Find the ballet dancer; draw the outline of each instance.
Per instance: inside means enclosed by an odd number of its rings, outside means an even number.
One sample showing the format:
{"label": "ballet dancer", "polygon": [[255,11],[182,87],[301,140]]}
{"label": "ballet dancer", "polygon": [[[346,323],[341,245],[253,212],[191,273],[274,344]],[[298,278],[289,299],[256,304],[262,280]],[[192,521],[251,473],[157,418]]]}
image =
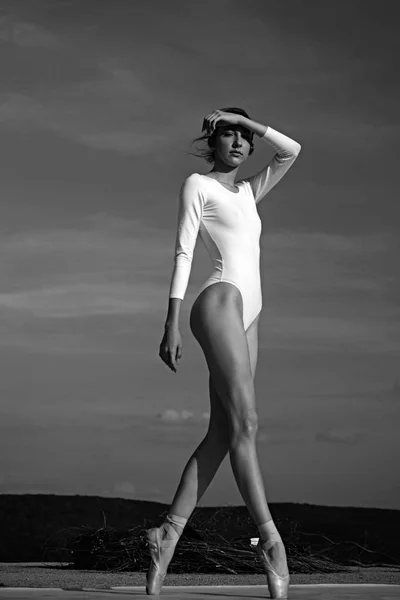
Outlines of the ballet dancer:
{"label": "ballet dancer", "polygon": [[[261,535],[256,549],[264,566],[271,598],[287,598],[290,579],[284,545],[269,510],[256,449],[256,436],[258,425],[254,381],[258,350],[258,325],[262,303],[260,271],[260,237],[262,226],[256,205],[275,186],[296,160],[301,148],[300,144],[272,128],[252,120],[243,109],[231,107],[215,110],[203,119],[203,135],[194,141],[205,140],[208,146],[201,156],[214,167],[207,174],[193,173],[184,180],[180,190],[174,266],[169,293],[168,311],[159,356],[175,374],[182,356],[182,342],[179,330],[179,312],[188,285],[194,248],[199,234],[212,260],[213,271],[201,287],[190,311],[190,330],[203,350],[209,371],[210,417],[207,433],[186,464],[166,519],[161,526],[147,530],[146,537],[151,559],[146,579],[147,595],[159,595],[178,540],[195,507],[207,489],[228,452],[234,476],[242,497]],[[254,134],[276,151],[271,161],[257,173],[235,182],[238,169],[254,151]]]}

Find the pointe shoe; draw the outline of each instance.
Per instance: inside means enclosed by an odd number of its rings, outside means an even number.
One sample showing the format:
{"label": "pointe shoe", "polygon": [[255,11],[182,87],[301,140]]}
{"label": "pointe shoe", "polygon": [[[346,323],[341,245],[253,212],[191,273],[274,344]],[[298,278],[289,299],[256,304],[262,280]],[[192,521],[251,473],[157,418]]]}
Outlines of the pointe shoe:
{"label": "pointe shoe", "polygon": [[285,576],[279,576],[273,568],[268,558],[267,552],[262,548],[261,537],[258,543],[256,549],[261,558],[266,573],[268,588],[272,599],[286,599],[288,596],[288,591],[290,579],[289,574]]}
{"label": "pointe shoe", "polygon": [[151,557],[151,561],[146,578],[146,593],[149,595],[159,595],[167,572],[168,566],[173,556],[175,548],[179,538],[173,539],[162,539],[162,528],[152,528],[146,531],[146,537]]}

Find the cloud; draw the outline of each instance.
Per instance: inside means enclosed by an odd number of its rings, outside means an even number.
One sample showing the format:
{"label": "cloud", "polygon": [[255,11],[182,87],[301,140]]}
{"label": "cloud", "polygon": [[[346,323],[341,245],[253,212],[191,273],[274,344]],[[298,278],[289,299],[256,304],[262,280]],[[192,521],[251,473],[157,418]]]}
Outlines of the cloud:
{"label": "cloud", "polygon": [[100,315],[130,315],[157,310],[161,297],[161,288],[150,284],[146,285],[142,283],[132,284],[117,283],[93,284],[82,282],[69,285],[52,286],[42,289],[16,293],[0,294],[0,306],[11,310],[29,312],[36,317],[45,318],[79,318]]}
{"label": "cloud", "polygon": [[365,441],[368,437],[368,435],[362,432],[334,429],[332,429],[327,431],[318,433],[316,434],[315,439],[318,441],[326,442],[335,444],[356,445],[361,443]]}
{"label": "cloud", "polygon": [[[0,308],[3,312],[1,344],[35,348],[35,342],[46,351],[57,343],[56,352],[73,352],[85,348],[89,351],[102,352],[107,346],[90,332],[68,331],[49,332],[40,342],[40,331],[45,332],[43,322],[39,330],[34,324],[37,319],[50,321],[70,319],[156,315],[165,306],[165,297],[172,271],[174,233],[139,220],[123,219],[107,213],[96,213],[82,220],[75,229],[58,229],[3,235],[0,241],[1,262],[0,275],[4,283],[0,299]],[[400,342],[393,324],[400,315],[391,276],[395,242],[389,234],[355,236],[282,232],[272,232],[263,239],[262,269],[266,274],[263,287],[267,318],[264,322],[267,334],[260,342],[260,348],[325,349],[335,347],[344,351],[351,349],[368,353],[399,351]],[[195,263],[186,299],[194,297],[201,282],[197,269],[203,269],[202,281],[208,275],[210,268],[209,257],[205,255],[203,265]],[[26,315],[22,328],[21,314]]]}
{"label": "cloud", "polygon": [[[173,266],[173,238],[164,231],[139,220],[122,219],[101,212],[82,220],[75,229],[53,229],[4,235],[0,239],[1,264],[0,275],[4,283],[0,296],[1,326],[0,345],[23,348],[29,351],[73,354],[114,352],[113,338],[120,337],[116,343],[121,351],[122,336],[132,336],[134,329],[141,330],[136,320],[134,325],[131,317],[153,315],[157,320],[160,309],[164,310],[168,276]],[[84,324],[73,326],[73,320],[84,320]],[[130,319],[124,323],[116,319],[125,316]],[[93,321],[107,317],[107,321]],[[109,318],[114,318],[112,325]]]}
{"label": "cloud", "polygon": [[173,242],[169,239],[170,253],[166,253],[167,238],[164,232],[137,221],[120,219],[100,214],[82,222],[82,228],[33,232],[3,236],[0,242],[0,249],[3,257],[0,274],[8,283],[9,290],[0,294],[0,306],[11,311],[26,312],[40,318],[75,318],[103,314],[132,314],[157,310],[161,301],[161,295],[165,293],[165,287],[154,272],[157,264],[162,275],[163,265],[172,271],[173,257]]}
{"label": "cloud", "polygon": [[34,23],[26,21],[19,21],[13,20],[12,16],[6,15],[0,20],[0,41],[9,43],[20,47],[29,48],[34,48],[45,47],[54,49],[59,43],[59,38],[44,27]]}
{"label": "cloud", "polygon": [[200,420],[203,421],[208,421],[210,417],[210,413],[206,412],[202,413],[200,417],[195,415],[192,411],[189,411],[184,409],[180,410],[172,409],[167,409],[161,413],[156,417],[165,423],[184,423],[190,421],[192,422]]}
{"label": "cloud", "polygon": [[2,127],[21,128],[22,125],[52,131],[65,138],[86,146],[102,150],[110,150],[133,156],[165,146],[170,146],[180,130],[184,131],[186,123],[186,111],[172,112],[168,120],[157,118],[158,96],[144,80],[133,70],[112,65],[107,60],[98,67],[103,76],[97,79],[61,84],[54,89],[25,93],[4,93],[0,109],[0,120]]}
{"label": "cloud", "polygon": [[263,240],[262,269],[265,273],[264,300],[268,314],[268,334],[261,346],[267,347],[324,349],[328,347],[349,348],[365,352],[399,351],[400,342],[392,323],[400,318],[400,313],[393,286],[393,271],[396,259],[396,237],[384,233],[352,236],[318,233],[269,232]]}
{"label": "cloud", "polygon": [[138,486],[128,481],[122,481],[113,485],[112,492],[106,492],[106,494],[101,494],[111,497],[118,497],[132,499],[136,499],[145,498],[145,499],[157,497],[157,496],[161,495],[161,490],[157,487],[153,487],[145,488],[142,486]]}
{"label": "cloud", "polygon": [[102,150],[116,150],[123,154],[131,155],[140,152],[145,152],[153,150],[163,145],[168,145],[172,142],[167,134],[151,132],[150,131],[144,132],[130,131],[132,132],[105,132],[86,134],[80,134],[80,141],[91,147]]}
{"label": "cloud", "polygon": [[[275,347],[290,349],[299,349],[307,347],[317,350],[327,350],[334,347],[361,352],[365,354],[372,353],[396,352],[400,350],[400,341],[393,330],[392,324],[388,323],[369,321],[366,317],[363,322],[356,323],[351,316],[338,317],[298,316],[292,317],[288,315],[284,316],[275,315],[271,317],[267,325],[267,329],[272,338],[265,341],[266,347],[270,347],[271,343],[276,343]],[[360,319],[364,318],[360,314]]]}
{"label": "cloud", "polygon": [[113,490],[114,494],[119,494],[123,496],[128,496],[133,497],[137,495],[137,487],[130,482],[124,481],[125,482],[120,482],[114,485]]}

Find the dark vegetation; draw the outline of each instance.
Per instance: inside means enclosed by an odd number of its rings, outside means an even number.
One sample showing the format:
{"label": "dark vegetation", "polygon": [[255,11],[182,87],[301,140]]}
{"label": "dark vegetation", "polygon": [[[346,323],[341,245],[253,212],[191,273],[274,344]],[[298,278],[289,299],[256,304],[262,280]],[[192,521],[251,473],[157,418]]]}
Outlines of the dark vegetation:
{"label": "dark vegetation", "polygon": [[[70,563],[64,568],[146,572],[149,564],[149,555],[144,539],[145,529],[160,525],[168,511],[169,506],[156,502],[84,496],[30,495],[6,495],[0,495],[0,562],[57,562]],[[285,543],[289,568],[292,573],[333,572],[346,571],[351,566],[400,566],[400,510],[324,506],[288,503],[270,503],[271,513]],[[258,532],[245,506],[224,505],[217,507],[197,507],[191,517],[178,544],[169,569],[169,573],[259,573],[263,572],[249,538],[258,537]]]}

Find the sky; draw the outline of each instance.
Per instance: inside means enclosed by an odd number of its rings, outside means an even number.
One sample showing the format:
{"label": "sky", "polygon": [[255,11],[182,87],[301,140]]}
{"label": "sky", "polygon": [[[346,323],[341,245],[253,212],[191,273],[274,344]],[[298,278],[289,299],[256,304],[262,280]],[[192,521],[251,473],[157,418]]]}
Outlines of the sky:
{"label": "sky", "polygon": [[[400,220],[398,173],[399,121],[399,36],[394,2],[295,0],[122,1],[88,0],[0,0],[0,493],[43,493],[93,495],[171,502],[186,461],[206,434],[209,415],[208,371],[204,356],[189,327],[189,312],[199,290],[213,266],[199,238],[180,318],[184,354],[176,375],[158,357],[167,310],[175,240],[179,187],[192,172],[207,173],[211,166],[190,154],[205,115],[223,106],[242,106],[256,122],[271,126],[301,143],[303,152],[279,184],[257,205],[262,222],[261,257],[263,308],[259,325],[259,351],[255,385],[259,424],[257,448],[268,501],[400,509],[400,484],[394,470],[400,452],[400,301],[399,260]],[[198,506],[243,505],[227,457]],[[274,152],[256,138],[254,154],[239,171],[240,178],[256,172],[268,163]]]}

